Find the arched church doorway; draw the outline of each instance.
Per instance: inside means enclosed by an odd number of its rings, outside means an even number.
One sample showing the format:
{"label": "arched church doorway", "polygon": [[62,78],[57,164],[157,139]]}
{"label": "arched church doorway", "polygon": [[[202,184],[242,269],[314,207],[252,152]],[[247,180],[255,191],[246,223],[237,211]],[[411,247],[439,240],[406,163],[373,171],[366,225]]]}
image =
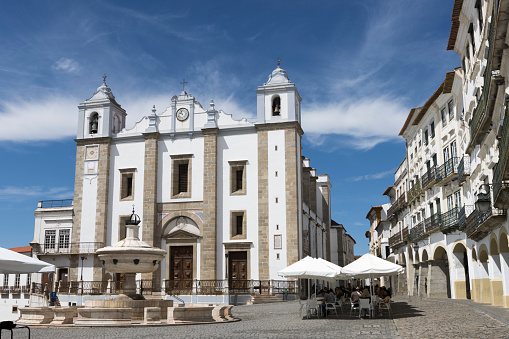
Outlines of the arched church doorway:
{"label": "arched church doorway", "polygon": [[453,247],[454,273],[454,283],[455,299],[471,299],[471,295],[470,278],[468,261],[467,250],[463,243],[458,243]]}
{"label": "arched church doorway", "polygon": [[165,223],[162,234],[164,246],[167,252],[166,258],[165,277],[165,289],[167,294],[180,295],[191,294],[193,289],[193,283],[197,276],[197,246],[198,240],[201,236],[201,231],[193,215],[185,214],[174,217]]}

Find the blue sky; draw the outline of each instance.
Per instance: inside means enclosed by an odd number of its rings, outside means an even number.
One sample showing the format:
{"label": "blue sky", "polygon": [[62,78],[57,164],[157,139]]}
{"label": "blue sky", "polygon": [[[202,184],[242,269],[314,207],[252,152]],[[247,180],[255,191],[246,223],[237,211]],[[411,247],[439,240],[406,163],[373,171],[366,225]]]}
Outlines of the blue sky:
{"label": "blue sky", "polygon": [[131,127],[155,105],[159,112],[169,105],[171,96],[180,92],[182,78],[189,82],[185,88],[204,104],[213,98],[217,107],[237,118],[256,116],[256,87],[263,84],[281,56],[281,65],[298,88],[302,98],[303,138],[304,154],[320,174],[329,174],[332,182],[332,217],[356,239],[355,254],[368,252],[367,240],[363,235],[370,225],[365,217],[370,207],[388,202],[382,192],[394,182],[394,172],[405,156],[405,143],[398,134],[410,109],[423,105],[443,80],[446,72],[460,65],[458,56],[452,51],[446,51],[453,0],[267,1],[82,1],[21,1],[4,3],[0,12],[0,151],[2,158],[0,189],[0,211],[3,223],[0,247],[26,246],[33,238],[34,212],[39,200],[73,198],[77,105],[90,97],[101,83],[103,72],[118,102],[128,111],[127,128]]}

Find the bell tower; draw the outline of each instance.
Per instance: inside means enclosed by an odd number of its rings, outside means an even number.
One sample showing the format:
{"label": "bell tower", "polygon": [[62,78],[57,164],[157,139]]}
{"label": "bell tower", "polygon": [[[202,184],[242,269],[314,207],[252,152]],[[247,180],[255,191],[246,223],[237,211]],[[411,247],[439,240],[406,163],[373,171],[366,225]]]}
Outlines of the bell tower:
{"label": "bell tower", "polygon": [[102,85],[98,88],[91,98],[86,100],[78,106],[79,112],[77,138],[82,139],[101,137],[109,137],[119,132],[125,127],[126,113],[124,109],[117,103],[111,90],[106,83],[106,75],[104,75]]}
{"label": "bell tower", "polygon": [[289,79],[285,70],[280,67],[280,59],[278,59],[278,67],[270,74],[267,82],[256,90],[257,96],[257,123],[273,123],[295,121],[301,124],[301,113],[300,108],[301,98],[295,85]]}

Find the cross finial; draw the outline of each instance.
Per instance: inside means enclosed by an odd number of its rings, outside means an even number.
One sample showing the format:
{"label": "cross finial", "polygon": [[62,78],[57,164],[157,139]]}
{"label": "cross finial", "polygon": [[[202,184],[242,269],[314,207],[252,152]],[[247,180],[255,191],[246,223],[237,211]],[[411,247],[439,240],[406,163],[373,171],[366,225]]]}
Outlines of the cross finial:
{"label": "cross finial", "polygon": [[106,84],[106,78],[107,78],[106,74],[103,74],[102,78],[103,76],[103,84]]}
{"label": "cross finial", "polygon": [[280,65],[281,59],[279,56],[277,62],[278,60],[278,68]]}
{"label": "cross finial", "polygon": [[183,92],[185,89],[185,84],[189,82],[186,82],[184,78],[182,83],[181,81],[180,84],[184,85],[183,86],[183,90],[182,88]]}

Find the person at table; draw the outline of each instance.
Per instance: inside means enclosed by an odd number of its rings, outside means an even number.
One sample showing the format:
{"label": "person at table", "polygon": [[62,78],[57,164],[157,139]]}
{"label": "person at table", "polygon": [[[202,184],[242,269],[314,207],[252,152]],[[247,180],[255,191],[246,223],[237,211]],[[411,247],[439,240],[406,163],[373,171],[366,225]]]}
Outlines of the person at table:
{"label": "person at table", "polygon": [[370,298],[369,288],[368,287],[364,287],[364,288],[361,294],[360,298]]}
{"label": "person at table", "polygon": [[355,291],[352,292],[350,297],[351,299],[351,303],[355,305],[356,307],[359,303],[360,298],[361,294],[360,291],[360,287],[358,286]]}
{"label": "person at table", "polygon": [[335,299],[329,294],[331,293],[326,293],[325,289],[321,291],[321,296],[323,297],[322,302],[321,308],[322,310],[322,314],[325,314],[326,316],[326,304],[331,303],[332,305],[335,301]]}

